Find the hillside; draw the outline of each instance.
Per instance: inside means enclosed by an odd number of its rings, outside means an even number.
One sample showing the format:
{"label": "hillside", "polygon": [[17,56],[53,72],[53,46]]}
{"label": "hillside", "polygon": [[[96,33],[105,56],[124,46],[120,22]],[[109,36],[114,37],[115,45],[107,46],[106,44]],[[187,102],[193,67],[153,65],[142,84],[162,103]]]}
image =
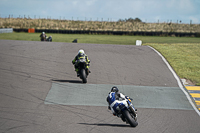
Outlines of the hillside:
{"label": "hillside", "polygon": [[117,22],[97,21],[80,21],[64,20],[44,19],[26,19],[20,18],[0,18],[0,28],[5,28],[26,29],[30,28],[41,29],[47,29],[68,30],[81,30],[102,31],[134,31],[155,32],[170,32],[189,33],[200,33],[200,24],[191,24],[171,23],[154,23],[134,22]]}

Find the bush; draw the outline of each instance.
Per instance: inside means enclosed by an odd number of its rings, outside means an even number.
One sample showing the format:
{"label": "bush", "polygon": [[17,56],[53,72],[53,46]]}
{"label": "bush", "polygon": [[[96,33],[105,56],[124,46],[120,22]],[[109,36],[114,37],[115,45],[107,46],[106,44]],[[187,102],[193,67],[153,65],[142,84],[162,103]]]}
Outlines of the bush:
{"label": "bush", "polygon": [[128,19],[124,19],[126,20],[120,19],[119,18],[118,22],[133,22],[131,23],[136,22],[142,22],[141,19],[137,18],[133,19],[134,18],[130,18]]}

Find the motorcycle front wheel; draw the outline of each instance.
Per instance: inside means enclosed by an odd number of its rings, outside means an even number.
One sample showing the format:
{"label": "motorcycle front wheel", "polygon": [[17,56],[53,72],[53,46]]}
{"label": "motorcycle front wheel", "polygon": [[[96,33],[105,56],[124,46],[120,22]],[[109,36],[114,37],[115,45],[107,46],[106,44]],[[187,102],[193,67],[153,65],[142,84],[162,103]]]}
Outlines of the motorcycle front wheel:
{"label": "motorcycle front wheel", "polygon": [[87,83],[87,77],[86,73],[84,69],[81,69],[80,74],[81,74],[81,78],[83,83]]}

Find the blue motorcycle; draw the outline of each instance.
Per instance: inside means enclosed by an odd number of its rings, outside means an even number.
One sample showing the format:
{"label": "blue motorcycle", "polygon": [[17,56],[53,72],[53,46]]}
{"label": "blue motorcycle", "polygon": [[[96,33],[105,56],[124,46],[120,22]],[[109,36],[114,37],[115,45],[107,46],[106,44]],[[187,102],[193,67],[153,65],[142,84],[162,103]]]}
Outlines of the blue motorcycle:
{"label": "blue motorcycle", "polygon": [[118,108],[117,108],[119,112],[118,115],[124,122],[129,123],[132,127],[136,127],[138,125],[137,118],[137,110],[136,110],[131,102],[132,99],[131,98],[127,98],[125,99],[124,99],[122,103],[121,102]]}

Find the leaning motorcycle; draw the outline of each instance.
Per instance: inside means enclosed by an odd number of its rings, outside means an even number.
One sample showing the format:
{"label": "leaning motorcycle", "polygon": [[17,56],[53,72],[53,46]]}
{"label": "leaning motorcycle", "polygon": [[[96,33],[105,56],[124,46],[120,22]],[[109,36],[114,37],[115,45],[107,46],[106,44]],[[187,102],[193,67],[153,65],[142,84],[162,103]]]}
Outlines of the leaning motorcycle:
{"label": "leaning motorcycle", "polygon": [[84,58],[82,58],[77,61],[78,65],[79,72],[78,70],[78,72],[80,76],[80,80],[81,78],[83,83],[87,83],[87,77],[89,74],[89,70],[85,67],[87,66],[86,59]]}
{"label": "leaning motorcycle", "polygon": [[51,42],[52,42],[52,36],[48,36],[50,37],[46,37],[46,41]]}
{"label": "leaning motorcycle", "polygon": [[46,37],[48,36],[44,37],[46,36],[41,36],[41,41],[42,41],[52,42],[52,36]]}
{"label": "leaning motorcycle", "polygon": [[130,124],[132,127],[136,127],[138,125],[137,118],[137,110],[136,110],[131,102],[132,99],[130,98],[126,98],[125,101],[126,102],[120,103],[118,110],[119,110],[118,116],[120,116],[123,121]]}

